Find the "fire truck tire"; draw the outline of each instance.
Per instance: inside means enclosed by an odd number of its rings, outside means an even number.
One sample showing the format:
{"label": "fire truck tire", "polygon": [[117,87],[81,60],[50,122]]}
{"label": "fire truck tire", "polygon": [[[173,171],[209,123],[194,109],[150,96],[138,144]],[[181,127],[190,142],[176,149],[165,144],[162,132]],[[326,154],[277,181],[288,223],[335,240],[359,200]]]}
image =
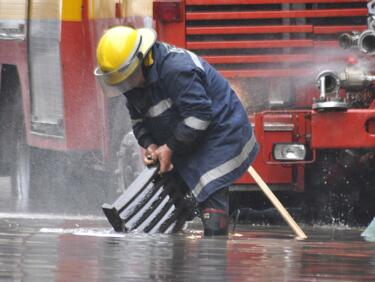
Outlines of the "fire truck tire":
{"label": "fire truck tire", "polygon": [[[9,170],[7,174],[10,178],[11,186],[10,185],[12,199],[10,199],[14,210],[23,212],[36,211],[44,212],[49,204],[53,205],[52,197],[48,190],[52,187],[61,187],[60,183],[57,182],[56,177],[59,173],[55,166],[60,166],[60,160],[50,158],[50,154],[43,150],[32,147],[27,144],[25,127],[20,83],[16,66],[7,65],[2,67],[0,105],[1,143],[2,157],[2,163],[5,163]],[[49,187],[43,190],[42,187]],[[42,178],[43,174],[47,176]]]}
{"label": "fire truck tire", "polygon": [[74,215],[101,215],[100,205],[112,194],[108,182],[109,177],[103,172],[98,172],[93,169],[86,166],[85,161],[79,158],[74,158],[66,153],[36,148],[25,145],[18,156],[19,161],[14,170],[14,183],[16,184],[18,179],[23,180],[13,187],[17,197],[17,211],[23,211],[41,213],[67,214]]}
{"label": "fire truck tire", "polygon": [[16,208],[21,207],[23,210],[26,206],[25,202],[28,197],[30,174],[30,152],[26,142],[26,138],[25,134],[21,91],[20,82],[16,66],[12,65],[0,65],[1,76],[0,91],[0,153],[1,157],[0,166],[5,169],[6,175],[10,176],[11,184],[11,195],[16,204]]}
{"label": "fire truck tire", "polygon": [[0,65],[1,76],[0,111],[0,165],[3,175],[10,176],[11,185],[8,189],[12,197],[10,205],[17,211],[49,213],[84,214],[94,214],[101,215],[101,206],[104,201],[115,197],[117,187],[114,183],[113,168],[107,169],[99,157],[92,152],[83,152],[79,154],[75,152],[59,152],[32,147],[27,144],[24,120],[20,82],[16,66],[6,65]]}
{"label": "fire truck tire", "polygon": [[30,183],[30,174],[31,170],[30,165],[31,164],[30,160],[31,148],[27,145],[26,140],[25,132],[22,120],[19,120],[15,129],[15,133],[16,139],[14,144],[15,158],[11,168],[11,179],[12,193],[16,201],[16,210],[26,211],[28,208],[29,197]]}
{"label": "fire truck tire", "polygon": [[35,148],[28,145],[26,141],[26,133],[22,117],[20,117],[15,128],[15,140],[14,144],[15,158],[11,167],[11,180],[12,194],[15,201],[15,210],[18,212],[52,212],[56,206],[55,191],[62,188],[62,183],[58,183],[57,178],[61,172],[56,169],[56,165],[60,166],[57,159],[52,160],[48,151]]}
{"label": "fire truck tire", "polygon": [[12,163],[14,160],[15,148],[14,143],[16,131],[16,121],[18,121],[22,108],[20,102],[20,96],[21,96],[18,77],[16,68],[14,66],[6,65],[0,65],[0,175],[9,175]]}

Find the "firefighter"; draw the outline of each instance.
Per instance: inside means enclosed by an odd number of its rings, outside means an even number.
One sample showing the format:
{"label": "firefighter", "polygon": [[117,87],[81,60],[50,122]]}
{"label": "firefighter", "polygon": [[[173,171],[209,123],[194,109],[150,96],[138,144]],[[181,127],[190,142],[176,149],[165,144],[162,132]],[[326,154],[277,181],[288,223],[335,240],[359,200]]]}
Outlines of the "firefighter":
{"label": "firefighter", "polygon": [[97,58],[98,66],[94,72],[102,86],[105,94],[109,96],[125,95],[134,133],[141,147],[145,148],[145,164],[149,165],[159,160],[161,174],[173,170],[183,181],[195,197],[202,221],[205,236],[228,234],[228,186],[245,172],[256,156],[258,147],[248,116],[236,95],[226,80],[207,62],[190,51],[157,41],[156,31],[149,28],[134,29],[126,26],[117,26],[106,31],[100,39],[97,48]]}

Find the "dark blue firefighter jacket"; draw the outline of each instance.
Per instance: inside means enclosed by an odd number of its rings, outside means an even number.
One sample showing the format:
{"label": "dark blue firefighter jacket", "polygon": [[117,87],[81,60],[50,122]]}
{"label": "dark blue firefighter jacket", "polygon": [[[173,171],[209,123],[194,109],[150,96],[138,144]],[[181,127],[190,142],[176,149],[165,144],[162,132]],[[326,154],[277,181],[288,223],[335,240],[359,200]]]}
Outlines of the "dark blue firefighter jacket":
{"label": "dark blue firefighter jacket", "polygon": [[134,133],[140,145],[145,148],[152,143],[159,145],[167,144],[174,152],[172,159],[172,163],[200,203],[210,195],[219,189],[228,186],[243,174],[254,159],[258,150],[258,146],[246,113],[238,98],[226,80],[208,63],[191,52],[160,42],[156,42],[152,49],[154,63],[145,69],[146,84],[145,88],[137,88],[125,93]]}

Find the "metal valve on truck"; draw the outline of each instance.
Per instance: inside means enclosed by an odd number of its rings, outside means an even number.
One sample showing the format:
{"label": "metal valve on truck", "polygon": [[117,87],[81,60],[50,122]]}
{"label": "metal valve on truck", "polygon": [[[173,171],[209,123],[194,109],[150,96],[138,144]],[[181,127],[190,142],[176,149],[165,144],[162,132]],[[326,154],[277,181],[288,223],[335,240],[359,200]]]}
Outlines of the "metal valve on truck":
{"label": "metal valve on truck", "polygon": [[[348,64],[342,72],[336,72],[332,70],[325,70],[319,73],[316,79],[316,86],[320,92],[319,98],[314,99],[313,108],[318,111],[327,111],[332,110],[341,111],[345,111],[349,108],[367,108],[373,99],[373,95],[371,90],[371,86],[375,80],[375,75],[372,75],[367,69],[367,64],[360,62],[355,58],[351,57],[348,61]],[[367,55],[375,55],[375,1],[372,1],[367,4],[369,14],[368,19],[368,28],[361,33],[357,31],[353,31],[350,33],[344,33],[339,36],[339,45],[345,49],[357,47],[362,52]],[[341,90],[345,90],[345,96],[342,95]]]}
{"label": "metal valve on truck", "polygon": [[370,55],[375,55],[375,1],[371,1],[367,4],[368,12],[367,25],[367,29],[361,32],[355,31],[348,33],[344,33],[339,36],[339,43],[342,48],[346,49],[353,48],[357,48],[364,53]]}

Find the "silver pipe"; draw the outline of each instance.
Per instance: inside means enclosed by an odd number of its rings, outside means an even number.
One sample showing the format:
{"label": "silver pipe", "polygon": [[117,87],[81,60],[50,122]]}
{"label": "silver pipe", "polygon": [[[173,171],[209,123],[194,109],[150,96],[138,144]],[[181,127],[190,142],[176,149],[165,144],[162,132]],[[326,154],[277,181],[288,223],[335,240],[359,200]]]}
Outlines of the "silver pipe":
{"label": "silver pipe", "polygon": [[327,70],[323,71],[317,76],[316,83],[317,88],[320,90],[320,98],[325,98],[327,94],[337,94],[341,84],[338,75],[334,72],[330,70]]}
{"label": "silver pipe", "polygon": [[360,33],[358,32],[352,32],[350,33],[344,33],[340,35],[338,39],[340,47],[344,49],[349,49],[357,46],[358,44],[358,40],[360,36]]}
{"label": "silver pipe", "polygon": [[321,76],[323,77],[320,77],[320,99],[325,99],[325,76]]}

